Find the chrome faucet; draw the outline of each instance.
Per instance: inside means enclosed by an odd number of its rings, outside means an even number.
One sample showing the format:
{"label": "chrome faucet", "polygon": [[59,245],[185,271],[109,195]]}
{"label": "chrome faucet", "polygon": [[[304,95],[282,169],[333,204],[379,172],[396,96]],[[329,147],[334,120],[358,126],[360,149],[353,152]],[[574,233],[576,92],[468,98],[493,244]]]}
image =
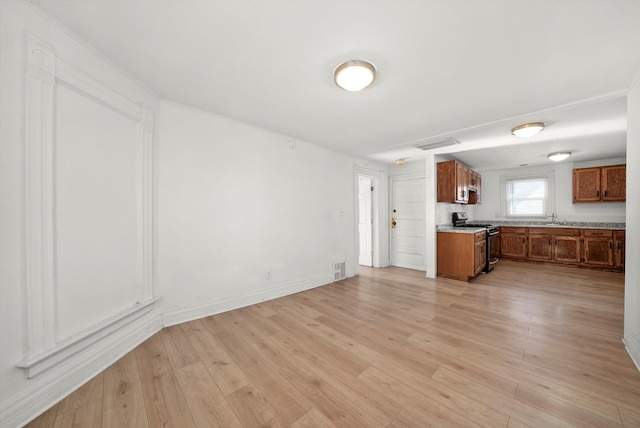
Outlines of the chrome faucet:
{"label": "chrome faucet", "polygon": [[557,217],[557,213],[556,215],[555,210],[552,214],[551,224],[555,224]]}

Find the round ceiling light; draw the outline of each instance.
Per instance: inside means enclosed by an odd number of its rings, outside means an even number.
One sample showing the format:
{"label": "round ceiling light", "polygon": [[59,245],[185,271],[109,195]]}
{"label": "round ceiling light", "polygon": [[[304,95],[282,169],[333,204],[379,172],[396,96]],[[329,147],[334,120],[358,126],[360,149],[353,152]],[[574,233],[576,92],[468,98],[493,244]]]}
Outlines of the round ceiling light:
{"label": "round ceiling light", "polygon": [[525,138],[533,136],[539,133],[545,128],[545,124],[542,122],[530,122],[532,123],[527,123],[519,125],[511,129],[511,133],[516,136]]}
{"label": "round ceiling light", "polygon": [[362,90],[369,86],[374,81],[376,69],[374,65],[366,61],[360,60],[350,60],[338,66],[334,72],[334,79],[336,84],[343,89],[354,92]]}
{"label": "round ceiling light", "polygon": [[567,159],[570,155],[571,157],[571,152],[555,152],[557,153],[552,153],[547,156],[550,160],[558,162]]}

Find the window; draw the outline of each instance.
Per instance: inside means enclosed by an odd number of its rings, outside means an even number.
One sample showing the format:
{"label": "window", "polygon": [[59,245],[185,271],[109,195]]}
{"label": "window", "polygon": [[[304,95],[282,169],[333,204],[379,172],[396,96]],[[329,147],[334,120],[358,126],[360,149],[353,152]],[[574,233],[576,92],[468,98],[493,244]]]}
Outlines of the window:
{"label": "window", "polygon": [[502,195],[503,202],[502,206],[503,216],[508,217],[547,217],[549,212],[553,212],[553,175],[549,174],[540,174],[540,175],[524,177],[501,177],[502,186],[503,190]]}

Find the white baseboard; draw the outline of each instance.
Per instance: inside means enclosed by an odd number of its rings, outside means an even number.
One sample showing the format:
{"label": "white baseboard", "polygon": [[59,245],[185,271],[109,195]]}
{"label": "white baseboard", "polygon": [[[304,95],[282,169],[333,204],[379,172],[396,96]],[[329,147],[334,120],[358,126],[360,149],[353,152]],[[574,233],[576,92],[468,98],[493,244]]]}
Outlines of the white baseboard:
{"label": "white baseboard", "polygon": [[152,311],[99,341],[35,378],[32,385],[18,395],[0,404],[0,428],[13,428],[23,426],[94,377],[148,338],[162,329],[162,318],[158,311]]}
{"label": "white baseboard", "polygon": [[320,286],[333,282],[333,274],[329,274],[286,284],[257,293],[202,305],[164,313],[164,326],[170,326],[198,319],[274,299]]}
{"label": "white baseboard", "polygon": [[640,372],[640,342],[637,337],[633,336],[627,338],[623,338],[622,341],[626,348],[627,352],[637,368]]}
{"label": "white baseboard", "polygon": [[258,293],[171,312],[162,315],[157,307],[126,325],[95,342],[35,377],[30,387],[14,397],[0,404],[0,428],[13,428],[23,426],[94,377],[164,327],[181,323],[232,310],[328,284],[333,282],[333,274],[328,274],[282,285]]}

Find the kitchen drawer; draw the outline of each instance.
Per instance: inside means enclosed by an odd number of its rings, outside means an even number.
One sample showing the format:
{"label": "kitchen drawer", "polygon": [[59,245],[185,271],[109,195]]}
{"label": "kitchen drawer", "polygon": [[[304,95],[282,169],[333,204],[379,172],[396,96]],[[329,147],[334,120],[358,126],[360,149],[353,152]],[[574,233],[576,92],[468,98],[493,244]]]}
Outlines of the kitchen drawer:
{"label": "kitchen drawer", "polygon": [[502,233],[524,234],[528,233],[527,232],[527,228],[525,227],[515,227],[503,226],[501,227],[500,228]]}
{"label": "kitchen drawer", "polygon": [[570,228],[545,227],[544,227],[529,227],[529,235],[539,234],[546,235],[576,236],[580,236],[580,229]]}
{"label": "kitchen drawer", "polygon": [[612,237],[613,235],[613,231],[611,230],[606,230],[588,229],[584,229],[583,232],[585,237]]}
{"label": "kitchen drawer", "polygon": [[476,243],[482,241],[486,240],[486,233],[484,232],[480,232],[475,234],[475,241]]}

